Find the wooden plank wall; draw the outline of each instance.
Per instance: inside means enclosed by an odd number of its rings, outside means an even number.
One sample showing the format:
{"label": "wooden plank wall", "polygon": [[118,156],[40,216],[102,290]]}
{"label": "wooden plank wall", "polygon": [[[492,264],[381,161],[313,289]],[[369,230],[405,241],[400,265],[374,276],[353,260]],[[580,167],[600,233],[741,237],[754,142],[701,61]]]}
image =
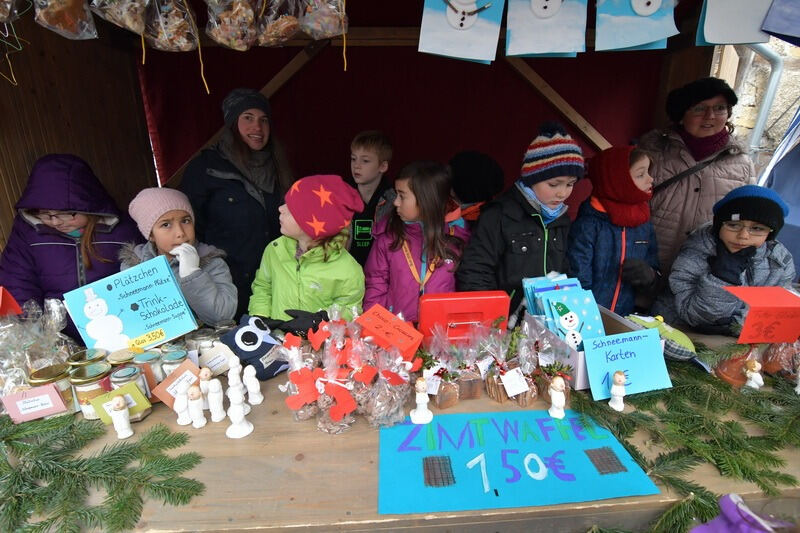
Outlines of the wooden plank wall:
{"label": "wooden plank wall", "polygon": [[[124,209],[139,189],[156,184],[155,174],[142,104],[136,65],[140,53],[135,36],[129,37],[109,24],[98,20],[101,39],[86,41],[71,41],[37,25],[31,11],[14,24],[17,34],[29,42],[21,52],[10,55],[18,87],[0,77],[0,249],[6,244],[14,216],[13,206],[24,188],[31,168],[36,159],[48,153],[73,153],[87,160],[119,206]],[[2,62],[0,72],[9,75],[8,65]]]}

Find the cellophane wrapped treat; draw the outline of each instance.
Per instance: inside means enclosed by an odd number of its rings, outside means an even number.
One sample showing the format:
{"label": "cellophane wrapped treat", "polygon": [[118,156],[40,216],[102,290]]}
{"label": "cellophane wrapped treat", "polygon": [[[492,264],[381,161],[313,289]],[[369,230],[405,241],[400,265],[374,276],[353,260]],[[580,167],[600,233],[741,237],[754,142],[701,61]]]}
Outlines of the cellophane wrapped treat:
{"label": "cellophane wrapped treat", "polygon": [[205,31],[208,36],[221,45],[239,51],[246,51],[256,42],[257,34],[256,17],[260,9],[260,2],[247,0],[206,0],[208,8],[208,20]]}
{"label": "cellophane wrapped treat", "polygon": [[35,12],[35,21],[42,26],[51,30],[66,38],[73,40],[83,40],[97,38],[97,33],[93,17],[85,0],[34,0]]}
{"label": "cellophane wrapped treat", "polygon": [[764,372],[775,375],[780,374],[788,376],[794,376],[800,363],[800,340],[793,343],[774,343],[769,345],[762,357],[762,363]]}
{"label": "cellophane wrapped treat", "polygon": [[158,50],[179,52],[197,49],[198,37],[195,29],[194,14],[189,6],[181,0],[150,0],[144,37],[150,46]]}
{"label": "cellophane wrapped treat", "polygon": [[339,0],[305,0],[305,13],[300,21],[300,30],[306,33],[314,40],[327,39],[347,33],[348,23],[347,15],[344,11],[344,4]]}
{"label": "cellophane wrapped treat", "polygon": [[92,0],[90,5],[91,9],[95,14],[108,21],[116,25],[139,35],[143,34],[145,29],[146,12],[149,0]]}
{"label": "cellophane wrapped treat", "polygon": [[466,346],[461,347],[455,351],[455,355],[457,363],[456,373],[458,374],[457,382],[459,386],[459,398],[462,400],[473,399],[477,399],[481,397],[484,384],[479,370],[476,365],[478,354],[477,346],[468,343]]}
{"label": "cellophane wrapped treat", "polygon": [[272,47],[280,46],[296,35],[299,30],[299,22],[305,10],[305,4],[303,0],[265,0],[266,4],[263,15],[258,20],[258,42],[259,46]]}
{"label": "cellophane wrapped treat", "polygon": [[409,382],[408,365],[396,351],[392,353],[381,350],[377,354],[377,362],[378,374],[375,382],[368,395],[365,412],[365,416],[369,424],[373,427],[389,427],[401,422],[406,418],[405,405],[411,393],[411,386]]}
{"label": "cellophane wrapped treat", "polygon": [[490,329],[488,335],[478,340],[479,352],[479,357],[491,356],[493,364],[487,373],[485,382],[487,395],[494,400],[500,403],[506,402],[509,399],[502,381],[501,376],[510,369],[507,359],[508,340],[506,335],[501,331],[496,329]]}
{"label": "cellophane wrapped treat", "polygon": [[329,330],[333,325],[333,330],[330,337],[325,342],[325,349],[323,354],[324,378],[317,381],[319,390],[321,394],[318,402],[320,410],[317,420],[317,427],[322,431],[333,434],[337,434],[347,430],[355,421],[353,414],[357,406],[352,394],[353,386],[347,365],[347,351],[350,345],[345,339],[334,333],[338,324],[344,332],[346,326],[340,320],[337,325],[333,322],[328,324]]}
{"label": "cellophane wrapped treat", "polygon": [[19,0],[0,0],[0,23],[7,23],[12,22],[19,17]]}
{"label": "cellophane wrapped treat", "polygon": [[[308,353],[304,353],[300,347],[287,348],[284,346],[279,346],[274,350],[278,350],[278,359],[286,360],[289,366],[287,370],[287,376],[291,376],[293,372],[298,371],[304,368],[311,370],[316,367],[315,359]],[[293,411],[295,421],[299,421],[311,419],[319,414],[318,400],[313,402],[304,404]],[[300,393],[296,384],[292,382],[290,377],[290,381],[279,387],[284,392],[291,396],[295,396]],[[316,389],[316,383],[309,384]]]}

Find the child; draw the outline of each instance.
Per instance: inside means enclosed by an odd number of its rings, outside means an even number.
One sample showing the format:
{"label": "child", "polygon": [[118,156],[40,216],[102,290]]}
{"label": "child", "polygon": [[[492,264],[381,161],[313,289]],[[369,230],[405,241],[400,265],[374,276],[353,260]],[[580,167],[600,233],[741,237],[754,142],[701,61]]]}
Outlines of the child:
{"label": "child", "polygon": [[375,241],[365,267],[366,285],[364,304],[366,309],[377,303],[413,322],[418,320],[419,297],[426,293],[455,292],[455,272],[463,247],[469,236],[457,205],[450,197],[451,181],[448,169],[440,163],[421,161],[407,165],[399,174],[395,182],[396,197],[390,215],[378,223],[375,230]]}
{"label": "child", "polygon": [[129,204],[129,213],[148,242],[138,245],[128,244],[120,253],[123,271],[160,255],[166,256],[189,306],[201,322],[214,326],[233,320],[237,305],[237,290],[233,283],[229,269],[223,258],[224,252],[212,246],[199,242],[195,238],[195,222],[194,213],[187,196],[174,188],[144,188]]}
{"label": "child", "polygon": [[[17,211],[0,263],[0,282],[21,305],[30,299],[42,306],[44,299],[63,299],[63,294],[78,287],[119,272],[118,252],[125,242],[141,239],[132,221],[121,213],[88,164],[77,156],[66,154],[51,154],[38,159],[32,169],[26,186],[15,207]],[[77,330],[70,319],[64,333],[82,343]]]}
{"label": "child", "polygon": [[653,179],[648,172],[650,160],[645,153],[631,146],[611,147],[600,153],[591,161],[589,174],[592,184],[592,196],[581,205],[577,218],[570,228],[567,254],[572,275],[578,278],[583,288],[592,290],[597,303],[623,316],[634,312],[635,291],[653,291],[659,278],[657,249],[653,227],[650,221],[649,200],[652,194]]}
{"label": "child", "polygon": [[733,190],[713,206],[714,221],[697,228],[685,241],[669,275],[669,290],[656,301],[652,312],[663,315],[667,322],[678,319],[701,332],[734,335],[743,322],[747,307],[745,303],[732,294],[724,290],[722,286],[781,286],[789,288],[795,277],[793,259],[789,251],[775,239],[788,215],[788,207],[773,190],[754,185],[746,185]]}
{"label": "child", "polygon": [[483,153],[476,151],[463,151],[454,155],[449,163],[452,175],[453,191],[456,200],[460,205],[462,218],[473,228],[479,217],[482,207],[502,190],[504,185],[504,177],[502,169],[494,159]]}
{"label": "child", "polygon": [[364,204],[364,209],[354,214],[351,226],[351,241],[349,247],[350,253],[363,268],[365,264],[373,241],[372,232],[374,222],[382,218],[391,208],[394,197],[391,185],[384,177],[392,156],[392,146],[387,136],[380,131],[365,131],[356,135],[351,144],[351,169],[353,181]]}
{"label": "child", "polygon": [[471,291],[482,290],[504,290],[511,294],[511,310],[516,311],[521,304],[523,293],[521,285],[522,278],[546,275],[550,271],[566,272],[567,268],[566,255],[567,236],[570,222],[566,213],[567,207],[564,203],[578,179],[584,176],[584,160],[580,148],[558,123],[545,123],[526,151],[520,177],[513,186],[484,208],[479,219],[475,234],[466,249],[457,274],[459,290]]}
{"label": "child", "polygon": [[303,178],[295,183],[286,195],[284,204],[279,207],[279,216],[281,236],[267,245],[254,281],[249,306],[249,314],[287,321],[293,318],[285,310],[299,310],[314,313],[325,310],[333,304],[340,304],[345,319],[351,319],[353,310],[360,312],[364,289],[364,275],[361,267],[345,249],[349,226],[354,213],[362,211],[364,206],[358,192],[343,181],[341,177],[333,175],[316,175]]}

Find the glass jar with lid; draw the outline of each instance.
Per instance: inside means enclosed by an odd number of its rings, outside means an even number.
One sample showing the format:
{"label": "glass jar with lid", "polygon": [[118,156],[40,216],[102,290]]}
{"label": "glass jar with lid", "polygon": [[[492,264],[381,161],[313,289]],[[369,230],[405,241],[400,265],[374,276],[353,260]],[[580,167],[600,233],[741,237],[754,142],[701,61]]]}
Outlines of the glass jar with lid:
{"label": "glass jar with lid", "polygon": [[100,383],[105,379],[111,371],[111,364],[104,362],[100,362],[74,368],[70,373],[70,381],[74,389],[76,400],[79,405],[85,419],[90,420],[94,420],[99,419],[99,416],[90,402],[90,400],[107,392]]}
{"label": "glass jar with lid", "polygon": [[164,380],[165,376],[162,366],[162,354],[156,351],[147,351],[136,355],[135,356],[132,361],[137,364],[145,364],[149,365],[152,371],[154,379],[158,383]]}
{"label": "glass jar with lid", "polygon": [[[118,389],[129,383],[135,383],[146,399],[150,396],[150,391],[148,387],[143,373],[141,369],[135,366],[127,366],[118,369],[111,373],[110,377],[112,389]],[[140,421],[150,414],[153,409],[149,408],[135,414],[130,415],[130,422],[136,422]]]}
{"label": "glass jar with lid", "polygon": [[201,344],[213,342],[217,337],[213,329],[209,328],[202,328],[187,334],[184,338],[187,351],[199,351]]}
{"label": "glass jar with lid", "polygon": [[76,413],[78,409],[75,401],[69,374],[70,368],[67,363],[60,363],[39,369],[31,373],[27,380],[30,385],[35,387],[54,383],[57,387],[67,409],[67,411],[48,416],[44,418]]}
{"label": "glass jar with lid", "polygon": [[165,377],[170,375],[173,371],[185,361],[187,357],[187,353],[184,349],[163,354],[162,359],[162,367]]}
{"label": "glass jar with lid", "polygon": [[132,362],[137,354],[133,351],[127,348],[112,352],[106,357],[106,361],[110,364],[115,368]]}
{"label": "glass jar with lid", "polygon": [[84,366],[104,361],[108,354],[108,351],[101,349],[88,348],[73,353],[67,360],[67,363],[73,368]]}

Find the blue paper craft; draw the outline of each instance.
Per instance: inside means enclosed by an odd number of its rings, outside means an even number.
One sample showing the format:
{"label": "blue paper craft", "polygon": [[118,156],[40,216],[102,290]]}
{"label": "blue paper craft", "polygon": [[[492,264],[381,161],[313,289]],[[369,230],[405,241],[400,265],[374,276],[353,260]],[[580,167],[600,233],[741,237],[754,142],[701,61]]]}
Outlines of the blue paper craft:
{"label": "blue paper craft", "polygon": [[638,495],[659,494],[658,489],[609,431],[598,426],[583,428],[575,411],[567,410],[564,420],[552,419],[546,411],[525,411],[437,415],[429,425],[414,425],[409,422],[380,430],[378,514],[401,514],[507,508],[591,501]]}
{"label": "blue paper craft", "polygon": [[129,269],[78,288],[64,294],[65,305],[86,346],[114,351],[132,346],[147,349],[175,338],[197,328],[197,324],[165,257],[159,256]]}
{"label": "blue paper craft", "polygon": [[506,19],[507,32],[506,37],[506,56],[561,56],[574,57],[577,52],[586,51],[585,40],[587,13],[587,0],[565,0],[561,2],[550,2],[546,0],[508,0],[508,13]]}
{"label": "blue paper craft", "polygon": [[522,283],[528,309],[531,314],[546,314],[546,310],[541,306],[540,296],[554,290],[562,290],[574,288],[581,288],[578,278],[567,278],[566,275],[561,275],[554,279],[543,276],[531,278],[523,278]]}
{"label": "blue paper craft", "polygon": [[636,46],[635,46],[613,50],[608,51],[636,51],[655,50],[666,49],[668,42],[667,38],[652,42]]}
{"label": "blue paper craft", "polygon": [[578,351],[582,351],[585,344],[585,340],[605,335],[605,332],[600,313],[593,295],[591,291],[583,289],[571,289],[560,291],[553,291],[540,297],[542,304],[548,311],[548,315],[552,321],[547,325],[557,334],[571,347]]}
{"label": "blue paper craft", "polygon": [[479,62],[490,62],[495,59],[499,38],[500,26],[505,0],[425,0],[421,25],[418,51],[428,53]]}
{"label": "blue paper craft", "polygon": [[767,42],[770,36],[761,30],[761,25],[765,19],[772,0],[704,0],[703,7],[698,25],[696,40],[696,45],[735,44],[743,44]]}
{"label": "blue paper craft", "polygon": [[664,39],[679,33],[674,21],[674,2],[670,0],[598,0],[597,5],[597,17],[595,41],[595,50],[629,49]]}
{"label": "blue paper craft", "polygon": [[585,342],[585,356],[592,396],[596,400],[610,398],[611,379],[615,371],[623,370],[627,378],[626,387],[626,395],[672,387],[666,367],[659,335],[657,329],[645,329],[626,333],[595,338]]}
{"label": "blue paper craft", "polygon": [[761,27],[762,31],[779,38],[796,46],[800,46],[800,4],[795,0],[773,0],[766,17]]}

